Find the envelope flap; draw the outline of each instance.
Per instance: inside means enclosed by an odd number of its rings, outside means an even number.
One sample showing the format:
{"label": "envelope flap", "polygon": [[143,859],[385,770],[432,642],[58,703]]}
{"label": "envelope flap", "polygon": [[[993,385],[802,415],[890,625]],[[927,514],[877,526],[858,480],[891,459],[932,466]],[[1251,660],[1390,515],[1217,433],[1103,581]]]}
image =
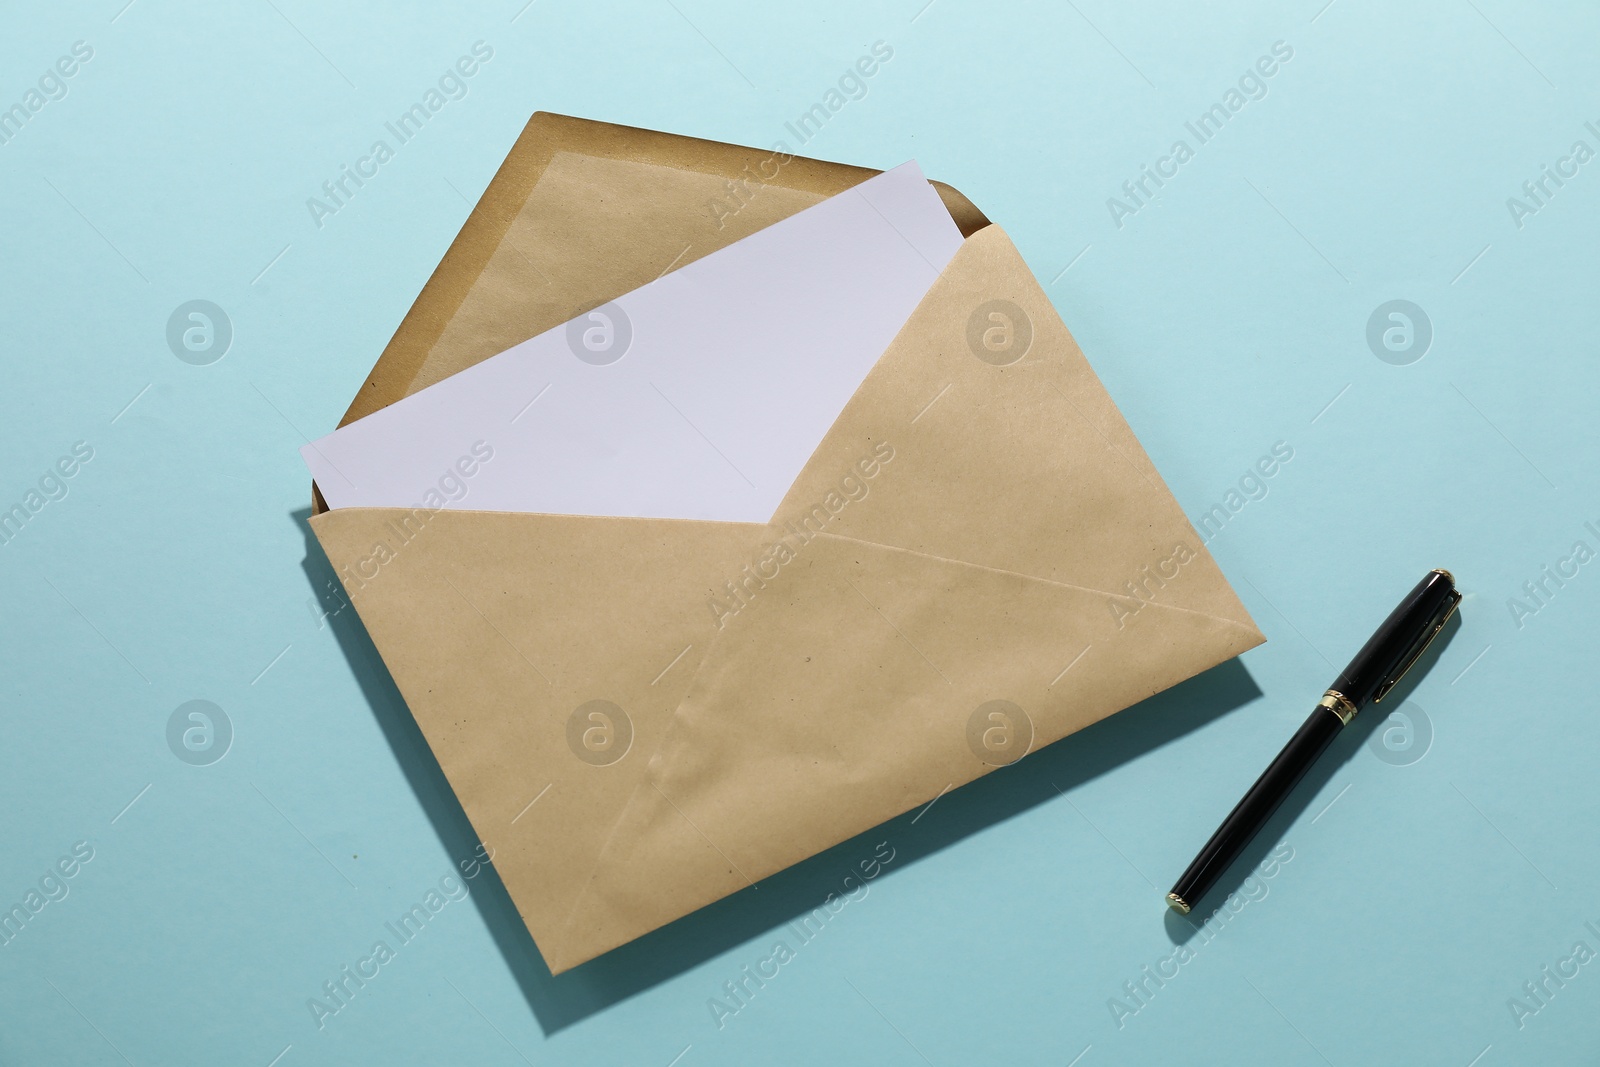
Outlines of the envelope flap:
{"label": "envelope flap", "polygon": [[[541,112],[533,116],[399,327],[340,424],[346,424],[500,352],[875,175],[878,171],[796,156],[788,143],[757,149]],[[982,214],[959,192],[934,182],[963,234],[988,224]]]}
{"label": "envelope flap", "polygon": [[[991,226],[969,237],[842,413],[774,516],[780,522],[818,521],[831,534],[1099,591],[1105,616],[1122,625],[1141,611],[1187,610],[1222,619],[1259,639],[1259,633],[1022,258],[1001,227]],[[876,449],[896,456],[881,483],[866,480],[861,457]],[[850,498],[868,489],[882,497],[857,505]]]}

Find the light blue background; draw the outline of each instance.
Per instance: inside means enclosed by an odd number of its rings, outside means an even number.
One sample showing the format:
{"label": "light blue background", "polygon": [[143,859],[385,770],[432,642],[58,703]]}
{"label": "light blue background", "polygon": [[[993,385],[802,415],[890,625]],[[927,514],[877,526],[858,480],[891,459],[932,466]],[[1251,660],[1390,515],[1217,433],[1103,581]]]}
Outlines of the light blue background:
{"label": "light blue background", "polygon": [[[1368,0],[1265,5],[920,1],[770,5],[709,0],[325,5],[299,0],[100,0],[11,10],[0,36],[0,106],[10,106],[78,39],[95,57],[0,152],[0,507],[16,502],[76,440],[95,456],[1,553],[0,901],[10,906],[80,839],[95,856],[0,955],[0,1060],[7,1064],[769,1064],[1592,1063],[1600,1053],[1600,962],[1587,965],[1520,1027],[1507,1002],[1600,924],[1595,646],[1600,563],[1591,563],[1518,627],[1506,602],[1600,523],[1595,417],[1600,162],[1591,162],[1519,229],[1505,202],[1600,120],[1593,7],[1456,0],[1396,9]],[[319,621],[315,600],[332,574],[303,526],[309,485],[296,448],[332,427],[531,112],[547,110],[767,147],[877,39],[895,55],[804,153],[881,167],[915,157],[1009,231],[1189,515],[1197,519],[1279,440],[1295,455],[1209,545],[1270,641],[1230,666],[1111,720],[610,956],[552,981],[492,874],[481,877],[319,1032],[305,1002],[471,851],[475,841],[352,611]],[[1268,833],[1295,856],[1120,1028],[1107,1001],[1173,949],[1160,896],[1348,656],[1407,587],[1433,565],[1452,567],[1466,593],[1460,625],[1409,699],[1432,726],[1429,744],[1370,713]],[[495,57],[338,215],[315,227],[304,202],[480,38]],[[1106,203],[1280,39],[1294,56],[1148,206],[1117,228]],[[883,839],[897,858],[721,1030],[706,1006]],[[210,767],[180,763],[164,739],[172,710],[199,697],[223,706],[235,729],[231,752]],[[226,309],[235,339],[220,363],[192,367],[167,350],[167,316],[197,297]],[[1420,304],[1435,334],[1421,361],[1391,366],[1367,348],[1367,316],[1392,298]]]}

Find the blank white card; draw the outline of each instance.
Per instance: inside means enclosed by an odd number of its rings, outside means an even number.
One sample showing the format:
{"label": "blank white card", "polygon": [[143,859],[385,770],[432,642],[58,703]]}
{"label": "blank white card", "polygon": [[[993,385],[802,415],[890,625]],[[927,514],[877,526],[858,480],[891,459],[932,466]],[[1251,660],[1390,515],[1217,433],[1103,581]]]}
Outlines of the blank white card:
{"label": "blank white card", "polygon": [[305,446],[301,452],[329,507],[416,507],[425,503],[459,509],[766,522],[854,392],[963,241],[949,214],[914,162],[908,162],[647,284],[604,307],[537,336]]}

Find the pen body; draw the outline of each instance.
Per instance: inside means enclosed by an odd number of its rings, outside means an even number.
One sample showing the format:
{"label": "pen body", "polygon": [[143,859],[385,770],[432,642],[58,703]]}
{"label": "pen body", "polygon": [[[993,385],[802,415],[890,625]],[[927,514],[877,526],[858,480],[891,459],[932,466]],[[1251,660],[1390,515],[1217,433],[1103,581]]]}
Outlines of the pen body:
{"label": "pen body", "polygon": [[1339,732],[1364,707],[1388,694],[1443,628],[1461,598],[1448,571],[1437,569],[1429,572],[1394,609],[1338,678],[1311,715],[1222,823],[1167,896],[1169,905],[1187,914],[1213,886],[1230,864],[1236,859]]}
{"label": "pen body", "polygon": [[1336,712],[1319,704],[1222,823],[1173,887],[1169,900],[1175,897],[1185,913],[1210,890],[1221,875],[1243,851],[1342,728],[1344,724]]}

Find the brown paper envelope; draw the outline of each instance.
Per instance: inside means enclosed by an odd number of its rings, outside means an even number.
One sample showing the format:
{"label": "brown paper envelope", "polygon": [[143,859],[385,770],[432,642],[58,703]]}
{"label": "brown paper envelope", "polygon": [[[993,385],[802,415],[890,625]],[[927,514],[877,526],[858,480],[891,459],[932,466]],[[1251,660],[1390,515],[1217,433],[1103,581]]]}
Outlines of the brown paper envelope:
{"label": "brown paper envelope", "polygon": [[[340,509],[311,519],[318,536],[553,972],[565,970],[832,845],[1245,650],[1262,640],[1006,235],[991,225],[971,235],[821,443],[770,524],[400,509]],[[442,344],[462,367],[481,358],[451,324],[493,306],[481,276],[431,343],[404,342],[423,354],[402,388],[410,388]],[[976,341],[997,299],[1011,328],[1031,331],[1029,343],[996,355]],[[613,759],[631,726],[625,755],[602,766],[574,733],[610,725]],[[599,699],[621,710],[598,720],[577,712]],[[644,215],[673,217],[660,195]],[[621,293],[593,288],[591,308]]]}

